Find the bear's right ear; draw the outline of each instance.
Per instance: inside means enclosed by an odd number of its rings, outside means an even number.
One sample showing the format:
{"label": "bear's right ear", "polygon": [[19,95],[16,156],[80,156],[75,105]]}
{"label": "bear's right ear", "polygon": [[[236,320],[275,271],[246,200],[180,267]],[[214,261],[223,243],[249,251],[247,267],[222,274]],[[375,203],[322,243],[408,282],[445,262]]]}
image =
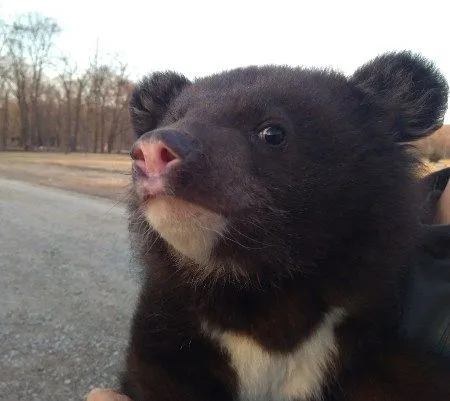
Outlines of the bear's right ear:
{"label": "bear's right ear", "polygon": [[381,124],[388,133],[392,134],[398,142],[407,142],[422,138],[429,135],[442,126],[447,107],[448,95],[448,85],[444,77],[432,62],[417,54],[407,51],[401,52],[391,52],[381,55],[359,68],[349,80],[359,90],[362,97],[362,104],[377,106],[371,109],[376,112],[367,116],[372,124]]}
{"label": "bear's right ear", "polygon": [[132,93],[129,107],[132,126],[137,137],[156,128],[165,115],[171,102],[178,96],[184,87],[190,84],[190,81],[184,76],[171,71],[157,72],[143,78],[137,85]]}

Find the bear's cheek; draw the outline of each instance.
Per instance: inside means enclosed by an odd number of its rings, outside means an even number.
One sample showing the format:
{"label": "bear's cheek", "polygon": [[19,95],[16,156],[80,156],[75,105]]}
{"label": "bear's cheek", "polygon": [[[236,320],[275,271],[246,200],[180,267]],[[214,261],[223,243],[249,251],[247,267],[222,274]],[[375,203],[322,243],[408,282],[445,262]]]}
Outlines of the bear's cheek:
{"label": "bear's cheek", "polygon": [[146,218],[154,230],[158,232],[165,241],[181,254],[190,258],[197,262],[207,262],[215,245],[220,237],[224,234],[226,226],[226,219],[222,216],[201,207],[178,198],[163,196],[150,199],[144,206],[144,211]]}

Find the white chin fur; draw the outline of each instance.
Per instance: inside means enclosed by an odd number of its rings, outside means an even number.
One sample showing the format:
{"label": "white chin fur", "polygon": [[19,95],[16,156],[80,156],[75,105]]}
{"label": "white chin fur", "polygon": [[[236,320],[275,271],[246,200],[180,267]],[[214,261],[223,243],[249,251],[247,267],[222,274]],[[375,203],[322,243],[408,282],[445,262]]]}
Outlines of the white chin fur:
{"label": "white chin fur", "polygon": [[162,238],[176,250],[183,255],[199,263],[204,263],[208,262],[212,251],[217,240],[223,234],[226,224],[225,219],[220,215],[207,210],[201,207],[176,198],[163,196],[150,200],[146,206],[145,214],[147,219],[153,228],[160,234]]}

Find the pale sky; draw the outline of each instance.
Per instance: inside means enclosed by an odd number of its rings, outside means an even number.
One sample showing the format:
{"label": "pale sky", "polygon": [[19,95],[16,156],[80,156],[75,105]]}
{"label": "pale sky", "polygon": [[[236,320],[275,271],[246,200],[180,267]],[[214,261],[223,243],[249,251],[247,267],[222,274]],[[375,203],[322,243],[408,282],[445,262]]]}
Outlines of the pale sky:
{"label": "pale sky", "polygon": [[[349,74],[361,64],[384,51],[408,49],[419,52],[434,61],[450,82],[450,49],[449,2],[432,0],[412,1],[381,0],[375,1],[292,1],[280,0],[264,1],[226,0],[222,1],[178,0],[117,1],[81,0],[67,2],[63,0],[0,0],[0,15],[7,20],[20,12],[35,11],[55,18],[63,30],[56,45],[82,66],[86,66],[95,49],[97,37],[102,52],[117,53],[129,66],[133,79],[152,71],[169,69],[178,71],[192,78],[230,68],[252,64],[281,64],[315,66],[331,66]],[[446,113],[446,123],[450,123],[450,113]]]}

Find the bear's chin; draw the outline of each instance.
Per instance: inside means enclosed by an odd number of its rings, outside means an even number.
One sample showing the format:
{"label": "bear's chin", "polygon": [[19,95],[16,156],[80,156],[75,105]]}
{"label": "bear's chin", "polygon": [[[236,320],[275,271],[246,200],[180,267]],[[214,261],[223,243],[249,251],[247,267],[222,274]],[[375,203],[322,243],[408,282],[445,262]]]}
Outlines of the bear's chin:
{"label": "bear's chin", "polygon": [[144,206],[146,218],[153,229],[176,251],[194,261],[200,263],[208,263],[211,253],[218,239],[223,235],[226,225],[226,221],[224,217],[200,206],[175,197],[167,196],[158,196],[147,201]]}

